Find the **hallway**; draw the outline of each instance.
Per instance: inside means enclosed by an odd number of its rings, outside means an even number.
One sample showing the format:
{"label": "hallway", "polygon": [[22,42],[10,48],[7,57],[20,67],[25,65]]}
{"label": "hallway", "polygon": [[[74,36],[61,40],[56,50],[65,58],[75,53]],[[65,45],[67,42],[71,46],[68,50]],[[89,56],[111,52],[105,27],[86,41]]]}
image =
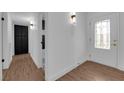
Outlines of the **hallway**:
{"label": "hallway", "polygon": [[44,80],[44,76],[43,71],[42,69],[38,69],[32,59],[30,55],[31,54],[24,54],[22,55],[18,55],[14,56],[12,61],[8,70],[3,71],[3,76],[4,76],[3,80],[8,81],[40,81]]}

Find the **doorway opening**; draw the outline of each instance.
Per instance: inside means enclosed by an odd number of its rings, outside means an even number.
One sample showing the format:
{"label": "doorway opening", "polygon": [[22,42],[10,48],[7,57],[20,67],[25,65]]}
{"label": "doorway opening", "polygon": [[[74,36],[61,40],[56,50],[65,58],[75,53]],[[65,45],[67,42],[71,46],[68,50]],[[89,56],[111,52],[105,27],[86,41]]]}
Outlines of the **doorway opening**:
{"label": "doorway opening", "polygon": [[15,55],[23,54],[27,54],[28,52],[28,26],[16,25],[14,25],[14,43],[15,49],[14,47],[15,53]]}

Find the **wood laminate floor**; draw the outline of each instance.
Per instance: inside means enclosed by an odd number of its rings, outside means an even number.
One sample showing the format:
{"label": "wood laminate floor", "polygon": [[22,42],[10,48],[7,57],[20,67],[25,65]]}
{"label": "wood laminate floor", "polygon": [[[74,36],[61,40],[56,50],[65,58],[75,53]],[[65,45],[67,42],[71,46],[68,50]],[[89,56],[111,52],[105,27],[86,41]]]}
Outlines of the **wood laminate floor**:
{"label": "wood laminate floor", "polygon": [[[120,81],[124,80],[124,71],[121,71],[117,69],[107,66],[93,62],[87,61],[76,68],[62,77],[57,80],[60,81],[90,81],[88,80],[92,81],[96,81],[95,80],[99,81],[103,80],[101,81]],[[32,59],[29,54],[24,54],[26,55],[22,55],[14,56],[11,64],[9,68],[10,69],[4,70],[3,71],[3,76],[4,80],[21,81],[19,80],[23,81],[27,81],[32,80],[34,81],[39,80],[44,80],[44,74],[42,69],[38,69],[34,63]]]}
{"label": "wood laminate floor", "polygon": [[88,80],[93,81],[97,81],[95,80],[100,81],[120,81],[124,80],[124,72],[114,68],[100,64],[93,62],[88,61],[84,63],[75,69],[70,72],[59,79],[57,80],[60,81],[90,81]]}
{"label": "wood laminate floor", "polygon": [[9,69],[5,70],[3,70],[3,80],[8,81],[40,81],[44,80],[44,73],[42,72],[45,72],[41,69],[38,69],[36,65],[34,63],[30,55],[31,54],[25,54],[21,55],[18,55],[14,56],[10,65]]}

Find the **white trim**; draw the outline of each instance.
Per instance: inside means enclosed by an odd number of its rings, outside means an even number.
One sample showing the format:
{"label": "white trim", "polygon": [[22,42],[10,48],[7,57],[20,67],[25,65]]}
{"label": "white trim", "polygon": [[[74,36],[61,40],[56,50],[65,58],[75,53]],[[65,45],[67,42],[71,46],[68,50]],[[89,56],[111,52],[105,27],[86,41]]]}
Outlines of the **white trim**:
{"label": "white trim", "polygon": [[43,68],[39,65],[35,63],[39,63],[35,61],[32,54],[30,53],[29,53],[34,63],[37,67],[38,68]]}
{"label": "white trim", "polygon": [[124,66],[118,65],[117,69],[122,70],[120,71],[124,71]]}
{"label": "white trim", "polygon": [[2,13],[0,13],[0,81],[2,81],[2,28],[1,30],[2,26],[2,20],[1,22]]}
{"label": "white trim", "polygon": [[48,70],[49,72],[48,63],[48,34],[49,28],[48,27],[49,23],[48,20],[49,22],[48,13],[43,13],[42,16],[43,17],[45,18],[45,31],[41,31],[43,32],[44,35],[45,33],[45,65],[44,69],[45,73],[45,80],[49,80],[49,74]]}
{"label": "white trim", "polygon": [[28,22],[24,23],[23,23],[16,21],[12,21],[12,49],[13,47],[12,51],[12,55],[10,56],[14,56],[15,54],[15,46],[14,33],[14,29],[15,31],[14,25],[17,25],[28,26],[28,53],[30,53],[30,49],[29,51],[30,47],[29,45],[30,45],[29,39],[30,41],[29,35],[30,37],[30,24]]}
{"label": "white trim", "polygon": [[60,72],[59,72],[56,74],[52,76],[47,78],[48,81],[54,81],[63,76],[67,73],[71,71],[72,70],[78,66],[75,64],[73,65],[72,65],[69,67]]}
{"label": "white trim", "polygon": [[104,64],[102,64],[102,63],[91,60],[87,60],[89,61],[103,65],[111,67],[119,70],[124,71],[124,66],[119,65],[114,67],[115,66],[111,66]]}

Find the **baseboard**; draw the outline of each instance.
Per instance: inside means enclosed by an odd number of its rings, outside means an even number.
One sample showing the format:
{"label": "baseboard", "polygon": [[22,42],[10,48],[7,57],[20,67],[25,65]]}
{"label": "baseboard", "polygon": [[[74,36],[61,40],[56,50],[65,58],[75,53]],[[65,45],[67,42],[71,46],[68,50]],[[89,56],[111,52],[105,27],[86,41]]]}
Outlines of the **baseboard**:
{"label": "baseboard", "polygon": [[124,67],[123,67],[119,65],[118,64],[117,69],[118,69],[122,71],[124,71]]}
{"label": "baseboard", "polygon": [[59,72],[53,76],[49,77],[48,80],[49,81],[54,81],[63,76],[67,73],[74,69],[75,67],[76,69],[76,64],[75,64],[73,65],[72,65],[66,69],[62,70],[64,71]]}
{"label": "baseboard", "polygon": [[3,69],[9,69],[10,65],[12,61],[8,64],[3,63]]}
{"label": "baseboard", "polygon": [[34,63],[37,67],[38,69],[43,68],[39,63],[40,62],[36,62],[36,61],[32,55],[33,54],[29,53]]}
{"label": "baseboard", "polygon": [[80,64],[76,63],[72,65],[60,72],[59,72],[53,76],[48,78],[47,80],[50,81],[54,81],[58,79],[71,71],[77,67],[81,64],[85,62],[87,61],[82,61],[84,62],[79,62]]}
{"label": "baseboard", "polygon": [[93,62],[100,64],[111,67],[117,69],[118,69],[122,71],[124,71],[124,67],[120,65],[116,66],[111,66],[104,64],[97,62],[91,60],[87,60]]}
{"label": "baseboard", "polygon": [[79,61],[78,62],[77,64],[78,66],[88,61],[87,59],[83,59]]}

